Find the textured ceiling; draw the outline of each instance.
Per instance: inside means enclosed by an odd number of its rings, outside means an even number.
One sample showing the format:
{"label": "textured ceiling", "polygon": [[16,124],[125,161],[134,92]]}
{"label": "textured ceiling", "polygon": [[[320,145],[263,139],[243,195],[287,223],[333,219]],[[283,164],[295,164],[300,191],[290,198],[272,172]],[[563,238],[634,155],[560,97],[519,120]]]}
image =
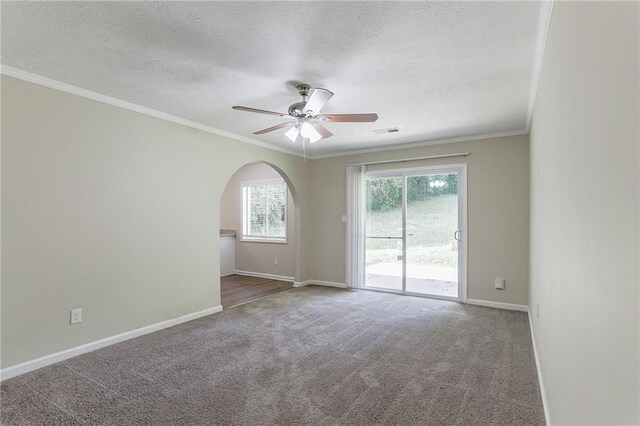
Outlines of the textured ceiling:
{"label": "textured ceiling", "polygon": [[[204,3],[182,2],[161,3],[137,2],[2,2],[2,64],[282,147],[299,149],[280,132],[257,137],[251,132],[280,123],[280,118],[231,110],[233,104],[285,112],[289,104],[300,100],[292,82],[305,82],[335,91],[324,113],[378,112],[380,118],[377,123],[326,124],[335,136],[312,146],[308,153],[318,154],[464,136],[521,130],[526,127],[530,88],[532,83],[540,2],[214,2]],[[402,130],[397,134],[374,135],[371,130],[398,126]]]}

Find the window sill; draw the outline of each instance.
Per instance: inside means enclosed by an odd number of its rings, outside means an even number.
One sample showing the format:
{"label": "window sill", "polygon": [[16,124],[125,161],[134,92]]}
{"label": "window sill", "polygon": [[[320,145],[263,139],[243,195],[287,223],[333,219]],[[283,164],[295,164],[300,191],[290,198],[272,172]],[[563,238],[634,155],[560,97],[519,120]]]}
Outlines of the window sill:
{"label": "window sill", "polygon": [[287,244],[287,239],[262,238],[246,237],[242,237],[240,241],[242,242],[259,243],[284,244]]}

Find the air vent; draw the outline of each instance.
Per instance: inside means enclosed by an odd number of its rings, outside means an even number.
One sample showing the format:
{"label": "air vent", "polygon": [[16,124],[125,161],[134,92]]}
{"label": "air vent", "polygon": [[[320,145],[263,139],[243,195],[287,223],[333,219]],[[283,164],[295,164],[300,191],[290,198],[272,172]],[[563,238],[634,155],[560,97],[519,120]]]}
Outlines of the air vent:
{"label": "air vent", "polygon": [[390,128],[380,129],[373,130],[373,133],[380,135],[390,133],[396,133],[400,131],[400,128],[398,127],[394,127]]}

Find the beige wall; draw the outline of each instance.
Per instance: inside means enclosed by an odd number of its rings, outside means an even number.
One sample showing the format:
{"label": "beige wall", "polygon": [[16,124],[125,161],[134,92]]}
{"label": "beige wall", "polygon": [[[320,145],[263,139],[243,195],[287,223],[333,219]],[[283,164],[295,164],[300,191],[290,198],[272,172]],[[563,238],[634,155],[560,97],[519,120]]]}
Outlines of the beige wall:
{"label": "beige wall", "polygon": [[[2,368],[124,332],[219,305],[218,231],[220,223],[220,202],[226,183],[242,165],[266,161],[285,174],[298,207],[289,206],[289,218],[296,218],[292,235],[300,236],[294,245],[294,271],[286,255],[278,254],[281,269],[269,271],[269,265],[256,265],[271,274],[294,275],[297,281],[311,279],[344,283],[345,263],[345,229],[340,217],[345,213],[344,166],[347,162],[467,150],[473,154],[463,160],[469,164],[469,297],[511,303],[527,303],[527,136],[303,162],[300,158],[229,139],[73,95],[2,76],[2,283],[1,294]],[[82,306],[84,319],[81,325],[69,326],[69,309]],[[493,277],[507,278],[507,291],[493,290]],[[238,268],[254,269],[239,262]]]}
{"label": "beige wall", "polygon": [[[461,163],[467,163],[468,188],[468,298],[526,305],[528,298],[528,213],[528,136],[516,136],[503,138],[425,147],[315,160],[310,165],[309,185],[311,206],[312,241],[309,246],[310,264],[310,275],[315,279],[341,283],[345,282],[346,264],[346,225],[341,222],[341,216],[346,213],[345,198],[345,166],[350,163],[434,155],[446,153],[471,152],[469,157],[441,159],[389,165],[388,167],[409,167]],[[493,283],[496,277],[505,278],[506,290],[496,290]]]}
{"label": "beige wall", "polygon": [[[611,424],[639,424],[639,285],[639,118],[639,3],[555,2],[535,109],[531,135],[531,279],[530,300],[533,328],[551,423],[555,425]],[[539,304],[539,317],[535,313]]]}
{"label": "beige wall", "polygon": [[[295,223],[295,205],[290,191],[288,191],[287,212],[287,244],[241,241],[242,227],[242,193],[241,182],[246,181],[279,178],[280,174],[269,165],[262,163],[245,165],[232,176],[226,186],[221,199],[220,228],[234,229],[237,231],[236,244],[236,270],[243,271],[276,275],[288,277],[295,277],[295,253],[294,249],[297,239]],[[274,258],[278,258],[278,265],[274,265]]]}
{"label": "beige wall", "polygon": [[[306,165],[300,158],[229,139],[51,89],[2,76],[2,212],[1,365],[5,367],[103,338],[219,305],[219,266],[218,257],[219,201],[227,181],[243,164],[265,160],[279,167],[291,180],[300,199],[302,223],[305,217],[306,191]],[[83,307],[84,320],[80,325],[69,326],[69,309]],[[303,262],[297,276],[306,279]]]}

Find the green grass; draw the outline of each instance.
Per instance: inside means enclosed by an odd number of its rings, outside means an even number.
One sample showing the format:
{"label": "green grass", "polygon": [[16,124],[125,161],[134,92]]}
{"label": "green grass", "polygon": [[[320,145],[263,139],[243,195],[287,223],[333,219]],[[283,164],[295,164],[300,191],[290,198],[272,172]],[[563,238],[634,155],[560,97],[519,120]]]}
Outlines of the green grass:
{"label": "green grass", "polygon": [[[415,264],[427,264],[455,266],[457,261],[456,243],[453,236],[458,227],[457,222],[457,195],[442,195],[421,201],[409,202],[407,209],[407,250],[408,262]],[[366,232],[367,236],[402,236],[402,212],[400,207],[386,212],[367,212]],[[396,262],[401,252],[400,240],[367,239],[367,265],[383,262]]]}

